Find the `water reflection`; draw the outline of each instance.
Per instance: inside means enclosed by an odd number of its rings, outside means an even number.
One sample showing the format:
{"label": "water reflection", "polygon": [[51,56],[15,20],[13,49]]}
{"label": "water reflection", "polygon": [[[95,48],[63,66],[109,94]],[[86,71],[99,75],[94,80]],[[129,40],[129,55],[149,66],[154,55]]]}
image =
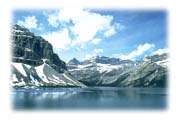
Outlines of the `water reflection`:
{"label": "water reflection", "polygon": [[114,88],[102,87],[98,87],[96,88],[51,88],[29,89],[15,89],[13,93],[13,104],[15,109],[64,109],[68,108],[73,109],[73,108],[77,109],[78,108],[89,109],[94,108],[92,109],[111,108],[115,109],[120,108],[127,109],[131,108],[132,109],[164,109],[166,106],[166,93],[165,89],[159,88],[158,89],[152,88]]}

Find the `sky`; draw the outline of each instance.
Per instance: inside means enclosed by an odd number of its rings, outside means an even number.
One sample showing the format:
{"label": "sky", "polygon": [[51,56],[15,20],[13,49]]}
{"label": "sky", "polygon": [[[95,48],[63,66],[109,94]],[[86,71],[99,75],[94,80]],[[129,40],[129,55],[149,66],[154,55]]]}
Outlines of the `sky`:
{"label": "sky", "polygon": [[24,10],[15,10],[13,13],[13,24],[17,24],[23,27],[27,28],[36,35],[41,36],[53,45],[54,52],[58,54],[61,59],[67,62],[74,57],[81,61],[97,55],[102,56],[114,57],[122,59],[127,59],[136,60],[140,59],[157,51],[167,50],[167,14],[165,10],[129,10],[107,9],[99,9],[77,8],[61,8],[59,9],[42,9],[30,10],[32,9]]}

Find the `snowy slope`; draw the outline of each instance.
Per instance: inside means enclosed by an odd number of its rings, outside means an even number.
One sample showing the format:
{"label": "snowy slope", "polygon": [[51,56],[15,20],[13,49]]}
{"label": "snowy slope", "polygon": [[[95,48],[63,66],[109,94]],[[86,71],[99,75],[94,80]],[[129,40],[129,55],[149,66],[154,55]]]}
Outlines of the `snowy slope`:
{"label": "snowy slope", "polygon": [[12,86],[17,87],[23,87],[36,86],[34,87],[43,86],[72,86],[85,87],[85,85],[84,85],[70,76],[68,73],[59,73],[56,71],[51,67],[47,64],[43,64],[39,66],[35,67],[31,66],[21,63],[12,63],[12,74],[11,76],[12,80],[11,82]]}
{"label": "snowy slope", "polygon": [[116,65],[109,64],[95,63],[91,64],[93,63],[89,63],[89,64],[80,65],[74,66],[70,69],[68,70],[70,71],[74,71],[89,70],[95,70],[99,72],[100,73],[106,72],[110,72],[114,70],[123,69],[125,67],[127,67],[131,65],[129,64],[114,64]]}

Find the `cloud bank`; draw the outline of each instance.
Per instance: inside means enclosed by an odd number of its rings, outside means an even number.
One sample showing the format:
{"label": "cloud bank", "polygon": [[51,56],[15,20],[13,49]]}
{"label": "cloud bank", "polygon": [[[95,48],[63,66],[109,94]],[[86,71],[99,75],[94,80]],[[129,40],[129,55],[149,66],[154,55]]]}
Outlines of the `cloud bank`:
{"label": "cloud bank", "polygon": [[[58,46],[56,45],[57,48],[63,49],[67,46],[75,47],[77,46],[81,48],[83,48],[88,44],[92,44],[96,45],[100,43],[103,39],[111,36],[115,34],[116,34],[118,27],[120,28],[120,23],[113,23],[113,21],[114,17],[110,15],[102,15],[98,13],[93,12],[89,10],[85,10],[81,8],[73,8],[73,10],[72,12],[72,8],[68,8],[64,9],[60,9],[60,10],[55,12],[47,13],[44,15],[47,17],[48,23],[50,26],[56,28],[61,27],[62,29],[65,28],[68,30],[68,33],[64,33],[64,35],[62,35],[66,38],[69,38],[67,42],[60,42],[62,44]],[[57,37],[56,39],[54,36],[53,40],[48,37],[45,38],[51,43],[54,44],[53,42],[58,43],[60,39]],[[43,36],[50,36],[47,34],[52,34],[52,33],[48,33]],[[54,34],[58,34],[59,32],[58,30],[57,33],[53,33]],[[65,40],[64,41],[68,39],[61,38]],[[99,35],[98,37],[96,36]],[[70,34],[71,32],[71,36]]]}
{"label": "cloud bank", "polygon": [[37,20],[35,16],[26,16],[28,17],[24,17],[24,21],[20,20],[18,20],[17,24],[21,26],[23,26],[29,29],[33,29],[37,28],[38,24],[37,25]]}
{"label": "cloud bank", "polygon": [[124,55],[121,55],[120,58],[122,59],[126,59],[124,60],[128,59],[132,60],[139,56],[142,56],[140,55],[145,54],[143,53],[155,47],[155,45],[153,44],[146,43],[142,45],[140,45],[137,47],[138,48],[128,54]]}

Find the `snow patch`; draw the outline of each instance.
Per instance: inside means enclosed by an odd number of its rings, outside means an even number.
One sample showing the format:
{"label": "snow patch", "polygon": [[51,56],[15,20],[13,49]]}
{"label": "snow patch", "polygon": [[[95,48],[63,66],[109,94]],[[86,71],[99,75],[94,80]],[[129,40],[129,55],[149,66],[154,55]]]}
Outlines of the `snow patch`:
{"label": "snow patch", "polygon": [[88,64],[86,65],[79,65],[77,66],[80,70],[81,69],[91,66],[93,64]]}
{"label": "snow patch", "polygon": [[14,83],[13,82],[12,86],[25,86],[26,84],[23,80],[22,82]]}
{"label": "snow patch", "polygon": [[100,73],[105,72],[109,72],[115,69],[118,69],[123,67],[123,65],[117,65],[105,64],[97,63],[97,69]]}
{"label": "snow patch", "polygon": [[15,35],[13,36],[18,36],[23,37],[21,36],[26,37],[32,38],[32,36],[22,35]]}
{"label": "snow patch", "polygon": [[30,77],[33,83],[37,86],[39,86],[40,83],[35,79],[34,80],[34,76],[33,78],[31,74]]}
{"label": "snow patch", "polygon": [[36,71],[38,75],[45,83],[49,83],[49,81],[44,74],[43,69],[44,69],[44,65],[46,64],[43,64],[37,67],[35,67]]}
{"label": "snow patch", "polygon": [[22,65],[22,63],[12,63],[15,68],[22,74],[25,76],[27,76],[27,75]]}
{"label": "snow patch", "polygon": [[25,51],[29,51],[30,53],[31,49],[27,48],[25,48]]}
{"label": "snow patch", "polygon": [[49,80],[52,80],[50,82],[57,84],[58,83],[62,84],[66,84],[64,81],[58,78],[56,79],[48,77]]}
{"label": "snow patch", "polygon": [[15,82],[19,82],[15,74],[13,74],[12,79],[13,84]]}
{"label": "snow patch", "polygon": [[163,67],[167,67],[168,65],[168,59],[164,59],[166,60],[162,60],[154,63],[157,63],[155,64],[162,66]]}
{"label": "snow patch", "polygon": [[52,76],[56,79],[59,80],[59,77],[58,77],[53,74]]}
{"label": "snow patch", "polygon": [[88,67],[92,66],[91,62],[90,64],[84,65],[78,65],[77,68],[73,69],[74,70],[79,70],[86,69]]}
{"label": "snow patch", "polygon": [[16,33],[23,33],[25,32],[21,30],[17,30],[13,29],[13,32]]}

